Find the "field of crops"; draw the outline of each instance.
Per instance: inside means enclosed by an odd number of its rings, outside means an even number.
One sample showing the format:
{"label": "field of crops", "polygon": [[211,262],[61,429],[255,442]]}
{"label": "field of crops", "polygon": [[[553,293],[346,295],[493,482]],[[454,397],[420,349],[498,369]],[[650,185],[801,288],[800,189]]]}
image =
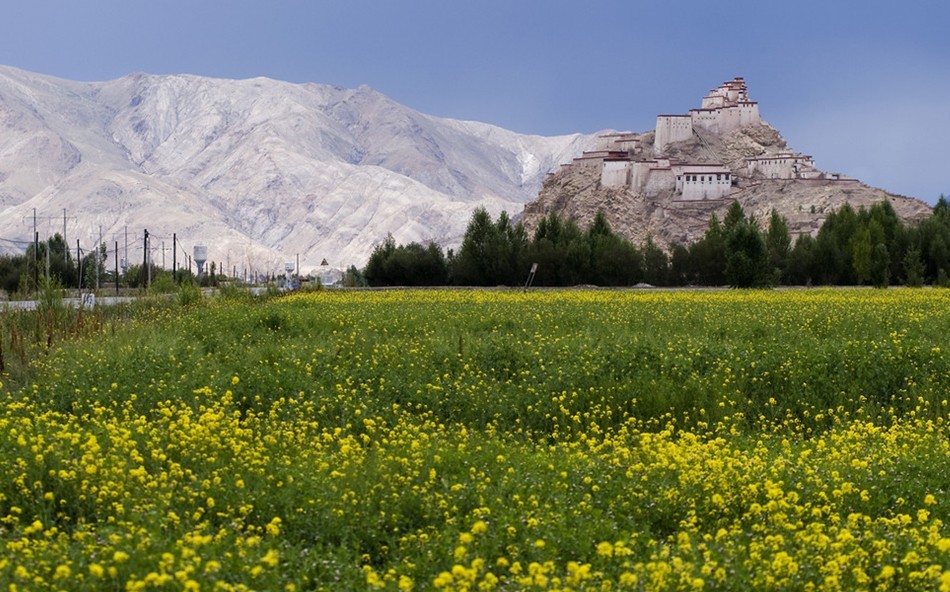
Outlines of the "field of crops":
{"label": "field of crops", "polygon": [[950,290],[681,291],[451,291],[317,292],[261,301],[232,300],[163,309],[134,320],[100,322],[96,336],[55,343],[26,372],[0,377],[0,581],[3,590],[495,590],[740,590],[950,590]]}

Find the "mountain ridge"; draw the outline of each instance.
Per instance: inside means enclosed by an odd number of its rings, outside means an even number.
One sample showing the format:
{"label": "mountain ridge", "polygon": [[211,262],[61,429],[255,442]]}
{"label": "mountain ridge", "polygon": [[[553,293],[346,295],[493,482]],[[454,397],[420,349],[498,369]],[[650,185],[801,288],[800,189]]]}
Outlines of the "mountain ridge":
{"label": "mountain ridge", "polygon": [[549,137],[518,134],[490,124],[434,117],[413,111],[365,85],[352,89],[313,83],[297,84],[261,77],[243,80],[134,73],[109,81],[88,83],[65,80],[0,66],[0,237],[30,240],[33,232],[22,224],[35,208],[50,221],[65,208],[76,221],[66,229],[91,247],[101,225],[105,236],[114,238],[127,227],[148,228],[153,236],[177,234],[184,245],[207,243],[211,260],[229,261],[235,267],[272,271],[299,254],[303,271],[326,259],[337,265],[362,264],[374,244],[390,233],[401,242],[434,240],[447,247],[458,243],[474,207],[515,212],[536,196],[544,174],[597,142],[593,133]]}

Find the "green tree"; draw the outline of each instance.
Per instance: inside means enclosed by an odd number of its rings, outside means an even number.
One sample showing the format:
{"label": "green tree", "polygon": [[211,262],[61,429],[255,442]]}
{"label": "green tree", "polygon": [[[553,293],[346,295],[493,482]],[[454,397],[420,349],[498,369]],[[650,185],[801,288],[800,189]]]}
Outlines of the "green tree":
{"label": "green tree", "polygon": [[591,260],[589,282],[601,286],[632,286],[643,279],[643,262],[641,254],[632,243],[621,237],[612,234],[608,235],[596,234],[591,239]]}
{"label": "green tree", "polygon": [[859,226],[858,218],[853,208],[846,202],[838,211],[829,214],[818,233],[814,251],[814,268],[817,276],[813,278],[817,283],[824,284],[849,285],[857,282],[857,278],[853,267],[851,255],[851,240]]}
{"label": "green tree", "polygon": [[673,243],[670,248],[669,284],[676,286],[688,285],[696,280],[693,272],[690,251],[684,246],[678,243]]}
{"label": "green tree", "polygon": [[659,286],[664,286],[668,284],[669,265],[669,261],[666,254],[653,240],[652,235],[648,235],[646,242],[643,247],[644,273],[644,281],[652,285]]}
{"label": "green tree", "polygon": [[512,224],[507,212],[502,211],[495,225],[496,232],[494,236],[495,243],[493,250],[498,253],[497,274],[494,283],[511,286],[520,284],[524,279],[528,266],[525,261],[528,244],[526,231],[521,223]]}
{"label": "green tree", "polygon": [[[873,268],[875,264],[875,251],[878,245],[883,245],[887,248],[886,232],[880,222],[876,219],[868,217],[865,223],[859,225],[849,242],[852,265],[854,273],[860,281],[871,282],[875,272]],[[890,259],[886,265],[890,268]]]}
{"label": "green tree", "polygon": [[723,223],[724,232],[727,234],[731,234],[738,225],[744,222],[748,222],[747,218],[741,205],[738,201],[733,201],[730,205],[724,218]]}
{"label": "green tree", "polygon": [[796,239],[795,244],[790,254],[786,280],[786,283],[790,285],[810,285],[816,275],[814,268],[814,254],[816,241],[811,235],[803,234]]}
{"label": "green tree", "polygon": [[950,204],[942,194],[930,216],[919,223],[911,232],[916,235],[910,242],[919,248],[925,269],[925,281],[935,281],[942,271],[945,276],[950,269]]}
{"label": "green tree", "polygon": [[[446,258],[441,248],[433,242],[424,245],[414,242],[407,245],[397,245],[390,234],[374,250],[363,273],[366,280],[371,286],[428,286],[445,285],[448,280],[448,266]],[[350,285],[357,285],[362,277],[348,270]]]}
{"label": "green tree", "polygon": [[905,276],[905,284],[911,287],[921,287],[924,282],[924,276],[925,270],[920,251],[917,247],[912,247],[906,251],[904,262]]}
{"label": "green tree", "polygon": [[106,273],[107,249],[105,244],[100,244],[98,247],[83,255],[81,259],[82,287],[88,289],[96,289],[98,280],[100,288],[103,284]]}
{"label": "green tree", "polygon": [[22,255],[5,255],[0,257],[0,289],[10,294],[12,294],[17,291],[22,277],[26,277],[28,273],[28,262],[26,256]]}
{"label": "green tree", "polygon": [[585,282],[589,274],[591,251],[585,235],[572,219],[563,221],[553,212],[541,221],[527,252],[526,262],[539,264],[534,283],[539,286],[562,286]]}
{"label": "green tree", "polygon": [[737,223],[728,237],[727,250],[726,275],[729,284],[735,287],[743,288],[763,286],[768,284],[770,278],[768,254],[764,240],[757,226],[753,223],[746,221]]}
{"label": "green tree", "polygon": [[717,217],[714,213],[710,219],[705,233],[702,239],[693,244],[690,248],[691,267],[695,270],[696,280],[703,285],[722,285],[726,283],[727,235],[724,227],[719,222]]}
{"label": "green tree", "polygon": [[770,217],[768,230],[765,239],[771,268],[776,276],[776,283],[781,283],[787,274],[792,243],[786,219],[773,209]]}
{"label": "green tree", "polygon": [[589,227],[587,232],[588,236],[592,238],[597,236],[608,237],[614,235],[602,209],[598,209],[594,219]]}
{"label": "green tree", "polygon": [[375,246],[363,271],[363,275],[370,286],[381,286],[386,285],[387,278],[385,266],[387,261],[396,250],[396,242],[390,232],[383,241]]}
{"label": "green tree", "polygon": [[498,283],[501,253],[499,248],[498,230],[492,221],[490,214],[483,208],[479,207],[474,212],[467,227],[462,243],[457,254],[454,259],[453,280],[456,284],[463,285],[484,286]]}
{"label": "green tree", "polygon": [[878,243],[874,248],[871,261],[871,274],[870,279],[875,287],[880,288],[886,288],[889,282],[890,277],[890,256],[887,248],[884,243]]}
{"label": "green tree", "polygon": [[351,265],[346,271],[342,280],[342,285],[345,287],[363,287],[368,285],[368,283],[360,270],[355,265]]}
{"label": "green tree", "polygon": [[852,264],[859,280],[868,281],[871,276],[871,266],[872,254],[875,246],[872,241],[870,229],[865,225],[856,232],[851,241],[851,254]]}

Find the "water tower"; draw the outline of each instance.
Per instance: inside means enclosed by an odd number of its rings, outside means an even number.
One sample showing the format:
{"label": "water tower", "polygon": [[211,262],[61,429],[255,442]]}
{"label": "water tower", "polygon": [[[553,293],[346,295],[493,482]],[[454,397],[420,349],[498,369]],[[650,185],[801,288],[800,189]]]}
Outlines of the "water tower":
{"label": "water tower", "polygon": [[292,275],[296,265],[292,262],[285,262],[284,268],[286,273],[284,284],[287,288],[294,288],[295,286],[293,275]]}
{"label": "water tower", "polygon": [[201,245],[196,245],[193,249],[193,258],[197,266],[197,274],[199,278],[202,277],[204,265],[207,260],[207,246]]}

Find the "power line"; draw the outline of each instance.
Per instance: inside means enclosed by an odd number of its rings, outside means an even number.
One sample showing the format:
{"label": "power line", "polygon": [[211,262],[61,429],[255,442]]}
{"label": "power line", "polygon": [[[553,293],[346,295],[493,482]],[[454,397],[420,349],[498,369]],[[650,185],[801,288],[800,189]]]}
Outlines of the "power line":
{"label": "power line", "polygon": [[20,240],[14,239],[0,238],[0,241],[20,245],[29,245],[34,242],[31,240]]}

